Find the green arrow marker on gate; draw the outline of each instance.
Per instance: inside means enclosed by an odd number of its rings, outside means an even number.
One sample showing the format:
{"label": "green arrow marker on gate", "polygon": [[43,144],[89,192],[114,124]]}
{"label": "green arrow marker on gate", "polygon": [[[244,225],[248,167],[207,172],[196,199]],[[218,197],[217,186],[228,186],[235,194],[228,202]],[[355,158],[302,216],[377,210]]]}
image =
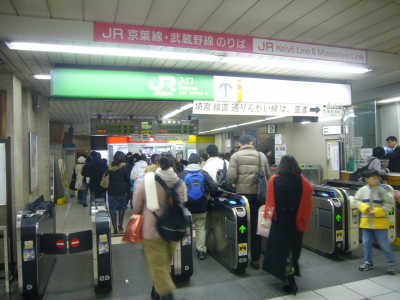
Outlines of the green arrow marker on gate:
{"label": "green arrow marker on gate", "polygon": [[394,209],[391,209],[389,213],[389,215],[394,215],[395,212]]}
{"label": "green arrow marker on gate", "polygon": [[246,232],[246,227],[243,225],[241,225],[239,229],[240,233],[243,234],[244,234],[245,230]]}
{"label": "green arrow marker on gate", "polygon": [[336,214],[336,218],[337,222],[340,222],[342,217],[340,217],[342,216],[338,214],[337,216]]}

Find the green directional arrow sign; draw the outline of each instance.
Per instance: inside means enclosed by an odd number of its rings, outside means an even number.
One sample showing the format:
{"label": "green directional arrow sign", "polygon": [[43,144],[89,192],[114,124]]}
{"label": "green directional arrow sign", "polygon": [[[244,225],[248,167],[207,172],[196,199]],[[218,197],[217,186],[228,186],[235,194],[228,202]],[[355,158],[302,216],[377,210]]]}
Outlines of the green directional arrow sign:
{"label": "green directional arrow sign", "polygon": [[395,213],[394,209],[391,209],[389,213],[389,215],[394,215]]}
{"label": "green directional arrow sign", "polygon": [[243,225],[241,225],[239,229],[240,233],[243,234],[245,233],[246,229],[247,228]]}
{"label": "green directional arrow sign", "polygon": [[337,216],[336,214],[336,218],[337,222],[340,222],[342,218],[342,216],[338,214]]}

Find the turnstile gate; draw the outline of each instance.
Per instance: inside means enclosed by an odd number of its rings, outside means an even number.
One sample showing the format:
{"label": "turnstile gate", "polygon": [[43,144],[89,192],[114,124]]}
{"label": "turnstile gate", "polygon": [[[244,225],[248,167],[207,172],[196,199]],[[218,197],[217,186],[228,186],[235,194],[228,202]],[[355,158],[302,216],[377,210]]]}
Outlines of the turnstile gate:
{"label": "turnstile gate", "polygon": [[89,230],[67,234],[63,233],[55,233],[55,212],[54,203],[42,199],[40,209],[30,210],[26,208],[18,212],[17,217],[17,252],[18,274],[18,284],[20,293],[26,297],[41,298],[44,294],[56,260],[55,255],[69,254],[93,250],[93,270],[94,280],[96,288],[112,289],[111,252],[111,224],[109,215],[105,208],[98,207],[92,210],[92,230]]}
{"label": "turnstile gate", "polygon": [[333,254],[338,249],[343,249],[345,244],[345,224],[343,216],[345,211],[343,195],[335,188],[318,185],[314,187],[312,215],[308,231],[304,234],[303,243],[305,247],[318,252],[326,254]]}
{"label": "turnstile gate", "polygon": [[219,197],[216,197],[212,203],[207,215],[207,245],[208,251],[216,260],[229,269],[239,272],[244,271],[248,264],[250,248],[250,212],[248,200],[245,197],[233,194],[225,194]]}

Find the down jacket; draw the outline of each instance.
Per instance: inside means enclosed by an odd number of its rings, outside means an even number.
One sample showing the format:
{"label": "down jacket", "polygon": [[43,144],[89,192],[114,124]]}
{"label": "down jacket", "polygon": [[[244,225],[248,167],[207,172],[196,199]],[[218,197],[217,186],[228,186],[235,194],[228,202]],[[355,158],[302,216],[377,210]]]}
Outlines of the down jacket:
{"label": "down jacket", "polygon": [[[380,185],[375,187],[371,187],[367,184],[358,190],[355,196],[355,200],[358,207],[361,213],[360,228],[369,229],[389,229],[389,221],[388,216],[394,208],[395,204],[394,197],[394,193],[391,187],[384,185]],[[374,214],[372,215],[368,214],[368,209],[373,209]]]}
{"label": "down jacket", "polygon": [[260,155],[261,157],[261,164],[264,168],[267,179],[269,178],[271,174],[267,158],[263,153],[259,152],[251,145],[246,145],[241,147],[239,151],[234,154],[229,162],[228,175],[229,180],[236,186],[236,192],[240,194],[251,195],[256,195],[258,190],[258,183],[257,174],[260,168]]}

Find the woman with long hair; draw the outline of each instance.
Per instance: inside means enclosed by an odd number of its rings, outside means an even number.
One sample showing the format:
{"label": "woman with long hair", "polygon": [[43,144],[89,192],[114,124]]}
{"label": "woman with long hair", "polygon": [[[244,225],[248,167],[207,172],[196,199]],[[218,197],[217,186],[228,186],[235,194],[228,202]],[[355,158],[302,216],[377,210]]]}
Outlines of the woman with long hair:
{"label": "woman with long hair", "polygon": [[[123,152],[117,151],[114,156],[113,160],[109,168],[108,167],[109,181],[108,193],[109,199],[109,208],[113,226],[115,235],[117,232],[123,233],[123,226],[124,216],[127,204],[130,184],[130,166],[126,162],[126,158]],[[118,214],[118,220],[117,217],[117,212]]]}
{"label": "woman with long hair", "polygon": [[289,155],[282,157],[278,170],[278,174],[270,178],[268,185],[265,213],[265,217],[271,217],[272,221],[268,243],[264,258],[263,269],[287,283],[283,288],[286,293],[297,294],[297,286],[295,280],[295,276],[300,276],[299,260],[302,246],[303,233],[307,231],[312,212],[312,202],[313,186],[305,177],[301,175],[301,170],[295,158]]}

